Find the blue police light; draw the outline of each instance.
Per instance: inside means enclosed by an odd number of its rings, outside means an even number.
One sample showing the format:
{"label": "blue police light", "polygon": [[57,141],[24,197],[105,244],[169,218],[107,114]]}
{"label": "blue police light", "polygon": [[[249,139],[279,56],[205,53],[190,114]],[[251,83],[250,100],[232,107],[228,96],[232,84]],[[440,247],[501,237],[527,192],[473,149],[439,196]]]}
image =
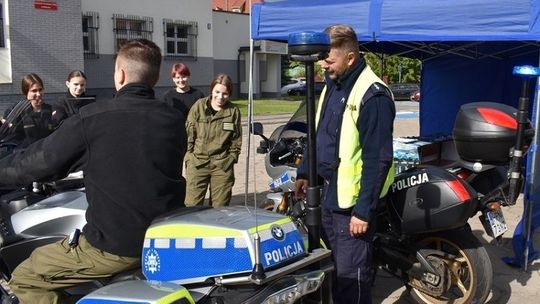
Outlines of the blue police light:
{"label": "blue police light", "polygon": [[515,66],[513,69],[513,74],[516,75],[524,77],[535,77],[540,76],[540,68],[528,65],[523,65],[525,66]]}
{"label": "blue police light", "polygon": [[330,48],[330,38],[326,33],[322,32],[298,32],[289,34],[288,39],[288,43],[289,53],[292,55],[311,55],[319,53],[325,53],[329,52]]}

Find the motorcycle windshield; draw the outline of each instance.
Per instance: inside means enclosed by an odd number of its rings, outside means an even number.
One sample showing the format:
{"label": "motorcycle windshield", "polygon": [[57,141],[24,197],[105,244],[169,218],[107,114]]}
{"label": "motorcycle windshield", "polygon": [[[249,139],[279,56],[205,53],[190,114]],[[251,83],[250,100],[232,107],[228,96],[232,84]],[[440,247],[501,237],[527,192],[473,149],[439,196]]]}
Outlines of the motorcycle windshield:
{"label": "motorcycle windshield", "polygon": [[22,117],[27,110],[31,107],[31,103],[25,100],[21,100],[15,105],[5,113],[4,118],[0,127],[0,158],[10,153],[17,146],[18,142],[17,133],[17,129],[22,122]]}
{"label": "motorcycle windshield", "polygon": [[305,99],[296,111],[292,116],[288,122],[284,125],[281,131],[272,133],[270,140],[274,142],[278,142],[281,138],[293,138],[302,137],[307,134],[307,109]]}

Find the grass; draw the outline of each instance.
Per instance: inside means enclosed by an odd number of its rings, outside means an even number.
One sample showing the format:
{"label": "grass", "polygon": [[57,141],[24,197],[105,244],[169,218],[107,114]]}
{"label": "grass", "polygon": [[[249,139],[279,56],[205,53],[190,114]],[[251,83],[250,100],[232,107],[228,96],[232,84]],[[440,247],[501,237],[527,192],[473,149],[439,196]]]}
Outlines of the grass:
{"label": "grass", "polygon": [[[253,101],[253,116],[262,115],[277,114],[294,113],[300,105],[301,100],[285,100],[263,99],[258,99]],[[248,100],[235,100],[231,101],[238,106],[240,110],[242,116],[247,116],[248,106]]]}

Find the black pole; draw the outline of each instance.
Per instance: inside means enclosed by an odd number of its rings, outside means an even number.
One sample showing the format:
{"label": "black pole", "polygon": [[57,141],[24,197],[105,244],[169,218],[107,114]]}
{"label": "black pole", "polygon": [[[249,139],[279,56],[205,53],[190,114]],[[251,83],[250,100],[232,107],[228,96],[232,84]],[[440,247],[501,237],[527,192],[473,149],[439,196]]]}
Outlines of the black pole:
{"label": "black pole", "polygon": [[523,145],[525,137],[525,129],[528,123],[529,91],[529,78],[524,78],[522,84],[521,96],[520,96],[519,100],[517,116],[518,125],[515,144],[511,156],[512,156],[509,171],[510,183],[508,196],[510,200],[509,203],[514,205],[521,191],[522,179],[522,161],[524,156]]}
{"label": "black pole", "polygon": [[[514,150],[521,150],[524,139],[524,133],[525,127],[528,122],[529,92],[529,78],[523,78],[521,95],[519,100],[517,117],[518,119],[518,128]],[[523,271],[527,271],[528,264],[529,248],[532,220],[532,202],[524,200],[525,205],[524,208],[524,225],[525,237],[522,266]],[[521,176],[521,170],[517,171],[521,168],[521,161],[524,156],[518,157],[514,156],[511,165],[511,179],[515,173],[516,170]],[[513,178],[511,180],[509,195],[510,199],[517,198],[521,187],[517,185],[512,185]]]}
{"label": "black pole", "polygon": [[[291,33],[288,40],[289,52],[292,60],[304,62],[306,71],[306,103],[308,135],[308,184],[306,196],[307,196],[307,214],[305,218],[305,223],[308,230],[308,251],[312,252],[320,247],[321,214],[320,201],[320,187],[318,184],[318,176],[316,166],[316,150],[315,107],[314,80],[314,63],[327,57],[330,50],[330,39],[326,33],[304,32],[302,33]],[[308,297],[302,300],[303,303],[326,303],[330,302],[331,278],[327,278],[319,291],[313,293]],[[321,265],[314,265],[314,267],[320,267]]]}
{"label": "black pole", "polygon": [[306,92],[308,135],[308,163],[309,169],[308,178],[307,201],[307,207],[306,224],[309,232],[308,237],[309,242],[308,249],[310,253],[315,249],[320,248],[321,211],[320,206],[320,188],[318,184],[318,176],[316,162],[316,150],[315,107],[314,84],[314,61],[305,61],[306,77],[306,82],[307,88]]}

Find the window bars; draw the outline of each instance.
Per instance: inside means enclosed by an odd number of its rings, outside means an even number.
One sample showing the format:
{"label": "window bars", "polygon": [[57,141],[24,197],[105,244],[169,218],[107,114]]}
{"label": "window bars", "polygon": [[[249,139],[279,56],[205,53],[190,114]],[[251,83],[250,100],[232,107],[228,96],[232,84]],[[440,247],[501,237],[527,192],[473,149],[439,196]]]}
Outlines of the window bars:
{"label": "window bars", "polygon": [[198,26],[197,22],[192,21],[188,21],[164,19],[163,21],[164,35],[164,53],[166,57],[174,58],[179,57],[190,57],[195,58],[197,55],[197,44]]}
{"label": "window bars", "polygon": [[82,20],[83,42],[84,58],[98,58],[99,56],[98,30],[99,28],[99,13],[95,12],[84,12],[82,15]]}
{"label": "window bars", "polygon": [[0,48],[5,48],[5,44],[4,29],[4,22],[3,7],[3,3],[0,3]]}
{"label": "window bars", "polygon": [[129,15],[113,14],[113,26],[115,49],[117,52],[121,45],[127,41],[133,39],[145,39],[152,40],[153,24],[153,17],[144,17]]}

